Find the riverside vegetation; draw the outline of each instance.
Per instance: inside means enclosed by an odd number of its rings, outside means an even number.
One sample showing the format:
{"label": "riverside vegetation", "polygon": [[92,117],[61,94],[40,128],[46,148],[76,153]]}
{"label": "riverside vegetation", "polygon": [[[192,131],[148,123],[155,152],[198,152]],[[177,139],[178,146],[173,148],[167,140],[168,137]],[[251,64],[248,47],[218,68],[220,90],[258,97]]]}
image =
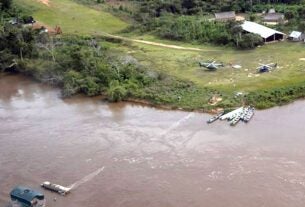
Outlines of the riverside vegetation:
{"label": "riverside vegetation", "polygon": [[[61,86],[64,96],[69,96],[79,93],[83,93],[89,96],[104,95],[109,101],[117,101],[135,99],[145,100],[154,105],[167,105],[172,108],[182,108],[188,110],[202,110],[207,111],[217,107],[228,108],[235,107],[245,102],[260,108],[266,108],[287,103],[291,101],[305,96],[305,80],[297,74],[282,86],[281,81],[275,81],[269,87],[265,87],[267,81],[261,80],[262,85],[246,90],[245,96],[241,97],[234,96],[234,91],[249,87],[241,84],[238,88],[229,89],[224,86],[215,86],[207,84],[212,75],[205,75],[206,83],[200,83],[194,78],[189,78],[177,68],[186,66],[182,63],[164,60],[155,55],[151,46],[142,46],[134,45],[127,41],[101,37],[98,31],[93,33],[93,27],[86,32],[86,24],[80,27],[79,35],[76,34],[70,24],[71,20],[67,20],[66,26],[68,33],[60,37],[51,37],[37,30],[20,26],[15,26],[5,23],[11,16],[25,16],[37,12],[19,4],[14,4],[9,0],[1,0],[1,17],[2,15],[0,38],[0,66],[2,70],[8,72],[17,71],[31,76],[40,81]],[[133,28],[142,32],[152,32],[163,38],[186,41],[196,41],[202,43],[207,43],[236,46],[240,48],[251,48],[261,44],[256,35],[245,36],[234,35],[240,28],[230,24],[235,23],[212,23],[208,21],[201,21],[198,16],[191,16],[193,12],[182,10],[173,14],[152,14],[156,16],[147,22],[137,19],[145,13],[135,13],[129,12],[137,22]],[[116,27],[111,27],[114,32],[119,27],[124,30],[126,23],[122,23],[114,16],[106,16],[111,18],[111,22],[115,22]],[[55,22],[54,17],[50,18],[53,9],[48,9],[50,14],[41,11],[41,16],[44,22]],[[68,0],[57,3],[70,4],[76,8],[85,12],[88,7],[79,5]],[[216,96],[223,100],[212,105],[208,102]],[[170,52],[165,49],[160,50],[160,56],[166,57]],[[189,52],[180,53],[176,58],[180,58],[186,54],[190,56]],[[131,50],[136,50],[136,54],[126,54]],[[56,15],[61,15],[60,10],[56,10]],[[99,13],[94,13],[93,18],[98,17]],[[145,5],[139,5],[143,12]],[[33,0],[25,0],[31,5]],[[147,59],[151,59],[152,63],[147,63]],[[175,67],[176,71],[168,72]],[[232,49],[226,49],[230,54]],[[95,12],[102,12],[98,8]],[[222,73],[218,78],[226,75]],[[163,70],[162,66],[168,68]],[[197,14],[200,11],[193,11]],[[201,28],[211,28],[206,30]],[[194,68],[193,64],[190,68]]]}

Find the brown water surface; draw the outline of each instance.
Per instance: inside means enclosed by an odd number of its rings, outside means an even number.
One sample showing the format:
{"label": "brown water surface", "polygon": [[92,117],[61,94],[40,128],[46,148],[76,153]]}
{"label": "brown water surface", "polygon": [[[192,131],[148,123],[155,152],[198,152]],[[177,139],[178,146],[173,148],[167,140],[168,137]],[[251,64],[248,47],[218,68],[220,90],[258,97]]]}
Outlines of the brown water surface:
{"label": "brown water surface", "polygon": [[[71,194],[65,197],[41,189],[46,195],[49,207],[213,207],[304,207],[305,201],[305,101],[299,101],[283,107],[257,112],[253,120],[248,124],[241,123],[235,127],[230,127],[226,122],[217,122],[211,125],[205,123],[209,116],[205,114],[161,110],[129,104],[110,104],[102,102],[99,98],[90,98],[78,97],[62,100],[59,90],[35,82],[20,76],[6,75],[0,77],[0,206],[4,206],[8,198],[9,191],[16,185],[25,185],[40,189],[39,184],[46,180],[66,186],[75,184]],[[54,196],[57,200],[53,201]]]}

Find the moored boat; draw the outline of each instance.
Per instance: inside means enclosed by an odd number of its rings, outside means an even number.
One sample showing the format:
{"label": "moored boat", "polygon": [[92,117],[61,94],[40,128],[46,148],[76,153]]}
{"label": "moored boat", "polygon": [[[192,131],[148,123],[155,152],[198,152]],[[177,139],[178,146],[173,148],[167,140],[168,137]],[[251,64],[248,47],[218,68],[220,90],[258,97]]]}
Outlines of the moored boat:
{"label": "moored boat", "polygon": [[68,194],[71,190],[71,188],[65,187],[57,184],[53,184],[48,181],[46,181],[42,183],[41,186],[46,189],[56,192],[64,196],[64,195]]}
{"label": "moored boat", "polygon": [[215,116],[211,118],[207,121],[208,124],[212,123],[219,119],[224,113],[224,111],[221,112]]}
{"label": "moored boat", "polygon": [[238,114],[235,118],[234,116],[234,120],[233,118],[232,121],[230,123],[231,126],[235,126],[241,119],[241,114]]}
{"label": "moored boat", "polygon": [[254,115],[254,110],[256,110],[252,107],[251,107],[248,112],[247,114],[243,119],[244,122],[249,122]]}

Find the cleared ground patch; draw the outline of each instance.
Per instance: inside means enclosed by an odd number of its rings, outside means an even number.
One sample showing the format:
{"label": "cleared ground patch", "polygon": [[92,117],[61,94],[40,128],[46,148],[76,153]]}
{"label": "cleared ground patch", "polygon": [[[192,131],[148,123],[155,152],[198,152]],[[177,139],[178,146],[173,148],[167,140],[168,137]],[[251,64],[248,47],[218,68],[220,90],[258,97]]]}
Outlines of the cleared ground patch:
{"label": "cleared ground patch", "polygon": [[49,0],[47,5],[37,1],[38,0],[15,0],[16,3],[27,10],[31,10],[35,19],[39,20],[39,21],[52,27],[59,25],[62,29],[64,33],[77,34],[99,34],[106,33],[115,33],[120,31],[125,28],[126,28],[127,24],[116,17],[106,12],[94,10],[82,5],[76,3],[69,0]]}
{"label": "cleared ground patch", "polygon": [[48,6],[49,6],[49,0],[38,0],[38,2],[40,2]]}

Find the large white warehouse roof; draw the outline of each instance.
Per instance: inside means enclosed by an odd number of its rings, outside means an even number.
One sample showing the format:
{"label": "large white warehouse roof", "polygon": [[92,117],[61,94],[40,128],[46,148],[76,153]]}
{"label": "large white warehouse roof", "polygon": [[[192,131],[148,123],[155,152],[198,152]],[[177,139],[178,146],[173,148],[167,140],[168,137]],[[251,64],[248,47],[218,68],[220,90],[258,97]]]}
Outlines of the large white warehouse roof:
{"label": "large white warehouse roof", "polygon": [[263,38],[267,38],[275,34],[279,34],[286,35],[283,33],[270,28],[264,26],[256,23],[254,22],[246,21],[241,25],[243,29],[244,30],[248,32],[253,33],[260,35]]}

